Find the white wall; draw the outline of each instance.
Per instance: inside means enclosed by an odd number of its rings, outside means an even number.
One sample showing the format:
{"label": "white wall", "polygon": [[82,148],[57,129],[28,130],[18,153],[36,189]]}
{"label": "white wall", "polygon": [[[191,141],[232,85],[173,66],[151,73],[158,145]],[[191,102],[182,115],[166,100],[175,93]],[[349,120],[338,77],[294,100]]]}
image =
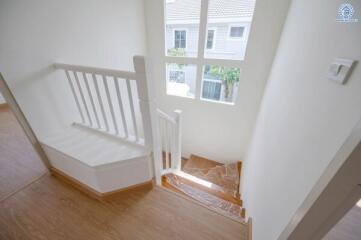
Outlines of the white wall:
{"label": "white wall", "polygon": [[247,155],[243,173],[242,188],[242,195],[248,215],[253,218],[254,234],[254,240],[277,239],[324,170],[361,116],[361,67],[357,65],[351,77],[346,85],[338,85],[326,79],[326,72],[334,57],[342,57],[361,60],[361,1],[347,1],[353,4],[356,12],[354,17],[359,18],[360,22],[356,23],[336,23],[336,19],[339,5],[345,2],[340,0],[293,0],[290,9],[266,89],[252,142]]}
{"label": "white wall", "polygon": [[239,87],[238,98],[235,106],[213,103],[166,95],[166,87],[164,61],[164,30],[163,23],[164,17],[162,0],[147,0],[145,5],[146,13],[148,56],[152,63],[148,66],[151,71],[151,80],[156,83],[153,86],[156,93],[157,102],[160,108],[168,112],[178,109],[183,110],[183,124],[182,155],[186,157],[193,153],[222,162],[242,160],[248,145],[269,71],[274,55],[288,6],[289,0],[265,1],[258,1],[248,44],[244,66]]}
{"label": "white wall", "polygon": [[0,92],[0,104],[2,104],[6,102],[4,98]]}
{"label": "white wall", "polygon": [[75,64],[112,68],[124,70],[133,70],[132,56],[138,54],[145,55],[145,34],[143,0],[79,0],[75,1],[69,0],[58,1],[36,0],[31,1],[21,0],[1,0],[0,5],[0,30],[1,34],[0,47],[0,70],[30,122],[36,133],[43,135],[72,122],[78,115],[63,72],[54,73],[50,66],[54,61]]}

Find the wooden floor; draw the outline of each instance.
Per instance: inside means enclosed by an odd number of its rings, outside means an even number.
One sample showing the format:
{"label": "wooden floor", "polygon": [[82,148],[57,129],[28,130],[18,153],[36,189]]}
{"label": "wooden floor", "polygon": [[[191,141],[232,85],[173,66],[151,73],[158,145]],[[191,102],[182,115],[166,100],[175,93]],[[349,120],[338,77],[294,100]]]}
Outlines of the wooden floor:
{"label": "wooden floor", "polygon": [[360,240],[361,238],[361,199],[358,204],[351,209],[330,231],[323,239],[324,240]]}
{"label": "wooden floor", "polygon": [[45,169],[40,159],[31,145],[21,127],[8,107],[0,107],[0,201],[15,191],[19,189],[44,173]]}
{"label": "wooden floor", "polygon": [[232,239],[243,240],[247,239],[247,226],[218,214],[166,190],[156,187],[151,188],[145,187],[124,192],[111,199],[102,202],[91,198],[72,187],[48,174],[43,175],[45,169],[11,112],[7,109],[0,109],[0,240],[17,239],[81,240],[148,239]]}
{"label": "wooden floor", "polygon": [[199,205],[158,187],[145,187],[128,191],[120,194],[110,200],[100,202],[91,198],[48,174],[39,180],[0,203],[0,239],[49,239],[53,240],[58,239],[94,240],[107,239],[199,239],[232,239],[243,240],[247,239],[247,226],[222,216]]}

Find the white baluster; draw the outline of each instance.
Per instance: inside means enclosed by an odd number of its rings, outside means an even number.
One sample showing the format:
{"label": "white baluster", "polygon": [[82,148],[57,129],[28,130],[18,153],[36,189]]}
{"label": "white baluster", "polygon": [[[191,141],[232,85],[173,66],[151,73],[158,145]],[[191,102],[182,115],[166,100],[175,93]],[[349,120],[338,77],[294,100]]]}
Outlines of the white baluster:
{"label": "white baluster", "polygon": [[173,113],[175,121],[176,121],[174,136],[174,143],[175,151],[174,158],[172,155],[172,168],[176,169],[177,170],[181,170],[181,157],[182,159],[181,152],[182,130],[182,126],[181,115],[182,111],[180,110],[175,110]]}
{"label": "white baluster", "polygon": [[133,100],[133,95],[131,90],[130,81],[129,79],[126,79],[126,83],[128,95],[130,107],[132,123],[133,123],[134,132],[135,136],[135,140],[138,141],[139,139],[138,131],[136,121],[134,105]]}
{"label": "white baluster", "polygon": [[116,77],[113,77],[115,87],[118,100],[118,102],[120,110],[122,122],[125,135],[126,138],[128,138],[128,130],[126,121],[125,117],[124,108],[120,92],[119,85],[119,84]]}
{"label": "white baluster", "polygon": [[166,153],[165,159],[166,165],[166,169],[169,169],[170,165],[169,164],[169,140],[168,121],[164,120],[164,133],[165,139],[164,137],[165,145],[165,155]]}
{"label": "white baluster", "polygon": [[155,180],[157,185],[161,185],[161,175],[162,171],[164,168],[163,164],[162,145],[162,141],[161,128],[160,123],[161,125],[161,120],[159,116],[157,111],[154,111],[152,126],[153,126],[153,156],[154,166]]}
{"label": "white baluster", "polygon": [[93,75],[92,73],[92,77],[94,81],[94,84],[98,100],[101,110],[105,126],[107,132],[108,130],[109,132],[109,127],[107,119],[105,112],[103,103],[100,93],[98,84],[97,79],[94,73]]}
{"label": "white baluster", "polygon": [[65,70],[66,75],[73,94],[74,99],[82,120],[82,123],[85,123],[85,121],[83,113],[81,108],[80,105],[78,98],[76,94],[75,89],[69,74],[69,71]]}
{"label": "white baluster", "polygon": [[102,74],[103,82],[105,89],[106,94],[108,103],[109,106],[112,119],[115,130],[116,135],[120,134],[119,133],[118,125],[117,124],[114,111],[113,104],[111,100],[109,89],[106,77],[107,76],[103,75]]}
{"label": "white baluster", "polygon": [[91,90],[90,89],[90,88],[87,77],[86,78],[86,73],[84,72],[82,72],[83,77],[86,87],[88,94],[91,104],[95,117],[98,128],[102,127],[100,125],[100,123],[99,118],[96,110],[94,101]]}
{"label": "white baluster", "polygon": [[92,120],[89,112],[88,107],[86,103],[86,101],[82,90],[78,76],[76,71],[73,71],[73,73],[75,80],[76,83],[82,100],[82,102],[86,112],[90,126],[94,125],[92,124]]}

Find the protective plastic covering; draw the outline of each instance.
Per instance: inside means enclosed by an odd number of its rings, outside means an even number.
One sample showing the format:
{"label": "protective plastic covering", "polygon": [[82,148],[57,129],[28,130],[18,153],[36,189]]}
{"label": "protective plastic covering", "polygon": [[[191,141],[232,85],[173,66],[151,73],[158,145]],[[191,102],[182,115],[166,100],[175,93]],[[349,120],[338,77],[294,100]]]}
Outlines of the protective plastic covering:
{"label": "protective plastic covering", "polygon": [[164,176],[166,179],[168,184],[169,184],[186,195],[196,200],[210,208],[223,213],[233,218],[240,220],[244,220],[240,215],[242,208],[241,206],[232,203],[215,196],[191,186],[187,185],[186,183],[182,182],[182,178],[176,175],[172,174],[167,174]]}
{"label": "protective plastic covering", "polygon": [[[238,166],[239,163],[222,164],[210,167],[211,168],[201,168],[194,166],[188,168],[189,163],[188,162],[182,170],[196,177],[207,181],[217,185],[223,188],[225,192],[233,196],[238,196],[239,191],[240,170]],[[204,161],[210,161],[203,159],[203,165],[205,164]],[[200,164],[198,163],[194,164],[193,165]]]}

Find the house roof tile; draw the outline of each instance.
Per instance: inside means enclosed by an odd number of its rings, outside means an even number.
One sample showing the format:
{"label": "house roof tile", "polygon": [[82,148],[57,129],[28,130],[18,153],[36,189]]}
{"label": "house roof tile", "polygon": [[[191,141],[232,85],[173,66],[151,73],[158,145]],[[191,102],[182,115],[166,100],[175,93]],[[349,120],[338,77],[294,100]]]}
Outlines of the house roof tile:
{"label": "house roof tile", "polygon": [[[255,0],[210,0],[209,9],[209,18],[231,18],[252,17],[255,4]],[[199,19],[200,15],[200,0],[176,0],[168,2],[166,5],[167,13],[167,20],[190,20]]]}

